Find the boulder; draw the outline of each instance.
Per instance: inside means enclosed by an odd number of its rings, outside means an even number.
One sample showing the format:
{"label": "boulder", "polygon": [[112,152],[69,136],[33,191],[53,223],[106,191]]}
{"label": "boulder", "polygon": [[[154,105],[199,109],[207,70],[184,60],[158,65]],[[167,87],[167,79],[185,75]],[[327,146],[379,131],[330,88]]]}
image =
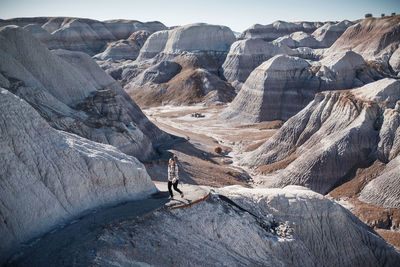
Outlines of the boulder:
{"label": "boulder", "polygon": [[0,183],[0,234],[2,238],[0,245],[0,263],[4,263],[11,254],[16,252],[21,244],[75,218],[90,209],[119,202],[145,197],[156,190],[144,167],[136,158],[126,155],[110,145],[100,144],[72,134],[54,129],[25,101],[5,89],[0,89],[0,159],[1,178]]}

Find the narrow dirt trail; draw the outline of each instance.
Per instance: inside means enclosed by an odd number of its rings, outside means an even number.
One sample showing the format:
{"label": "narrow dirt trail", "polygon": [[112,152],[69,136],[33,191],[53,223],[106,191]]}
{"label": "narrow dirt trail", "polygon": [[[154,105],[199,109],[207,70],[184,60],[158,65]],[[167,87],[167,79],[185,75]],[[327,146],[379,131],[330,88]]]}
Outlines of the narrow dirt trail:
{"label": "narrow dirt trail", "polygon": [[25,245],[20,252],[12,257],[5,266],[89,266],[95,256],[94,252],[101,242],[98,238],[101,234],[109,225],[116,224],[122,221],[131,221],[134,223],[136,219],[145,218],[157,210],[184,208],[204,200],[209,196],[210,192],[208,187],[183,184],[178,187],[185,193],[184,199],[177,196],[172,200],[168,200],[167,184],[158,182],[156,184],[159,191],[147,199],[133,201],[124,203],[94,211],[72,221],[67,225],[60,227]]}

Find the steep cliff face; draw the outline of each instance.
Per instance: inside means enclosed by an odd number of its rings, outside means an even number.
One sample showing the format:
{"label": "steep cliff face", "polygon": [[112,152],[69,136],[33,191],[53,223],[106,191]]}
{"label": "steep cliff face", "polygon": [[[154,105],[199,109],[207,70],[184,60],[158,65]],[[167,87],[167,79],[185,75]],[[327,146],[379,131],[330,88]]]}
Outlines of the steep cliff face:
{"label": "steep cliff face", "polygon": [[123,90],[120,85],[103,71],[86,53],[58,50],[53,53],[26,31],[18,27],[8,26],[0,29],[0,53],[1,86],[11,91],[27,101],[56,129],[64,130],[98,142],[114,145],[126,153],[143,158],[149,157],[153,151],[152,142],[157,142],[166,138],[166,134],[162,132],[147,119],[138,107]]}
{"label": "steep cliff face", "polygon": [[2,240],[0,247],[0,262],[4,261],[17,248],[19,244],[48,231],[52,228],[73,218],[86,210],[96,207],[131,199],[142,198],[156,190],[144,167],[136,158],[129,156],[110,146],[91,141],[76,135],[54,129],[24,100],[4,89],[0,89],[0,155],[1,159],[0,166],[0,233]]}
{"label": "steep cliff face", "polygon": [[[147,219],[136,222],[126,221],[118,225],[112,226],[103,231],[100,238],[102,244],[94,247],[97,256],[93,263],[101,265],[111,262],[121,262],[130,265],[140,262],[154,265],[179,266],[227,265],[278,266],[366,266],[395,265],[400,258],[399,254],[374,232],[370,230],[346,209],[316,193],[301,187],[292,186],[281,189],[246,189],[236,185],[215,190],[210,199],[186,209],[156,212]],[[272,220],[275,220],[274,231],[270,228]]]}
{"label": "steep cliff face", "polygon": [[313,98],[316,93],[324,90],[337,89],[347,89],[356,87],[372,81],[380,76],[377,72],[368,67],[361,56],[348,50],[347,52],[330,55],[317,62],[315,62],[295,57],[284,55],[278,55],[263,63],[252,72],[244,84],[241,90],[227,109],[222,114],[223,118],[238,120],[245,122],[258,122],[268,120],[286,120],[295,114],[308,104]]}
{"label": "steep cliff face", "polygon": [[[397,117],[399,112],[393,109],[400,98],[400,81],[393,79],[383,79],[360,88],[342,92],[338,91],[330,91],[317,94],[314,100],[305,108],[287,121],[277,133],[256,150],[242,157],[241,163],[250,166],[266,165],[284,160],[290,156],[294,159],[288,166],[277,173],[270,175],[271,186],[284,186],[290,184],[304,185],[320,193],[326,193],[331,190],[355,169],[367,165],[377,159],[381,159],[385,162],[390,162],[398,156]],[[380,202],[385,198],[398,195],[398,182],[394,182],[397,176],[392,176],[393,180],[391,192],[376,181],[376,186],[382,188],[375,192],[383,198],[378,201],[376,197],[371,196],[371,202]],[[388,178],[388,173],[397,171],[392,167],[396,163],[389,163],[381,181]],[[387,200],[394,206],[398,205],[397,201]],[[364,194],[366,199],[368,188]]]}

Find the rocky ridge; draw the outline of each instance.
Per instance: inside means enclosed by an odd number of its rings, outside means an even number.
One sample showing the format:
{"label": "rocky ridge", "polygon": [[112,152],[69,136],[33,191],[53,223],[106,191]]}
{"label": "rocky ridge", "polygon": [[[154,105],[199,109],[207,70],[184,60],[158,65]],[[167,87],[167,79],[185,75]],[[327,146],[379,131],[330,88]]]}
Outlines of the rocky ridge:
{"label": "rocky ridge", "polygon": [[114,145],[126,153],[143,158],[149,157],[153,152],[152,143],[164,140],[167,136],[151,123],[144,115],[139,108],[122,89],[120,85],[103,71],[86,53],[63,50],[57,50],[52,53],[42,44],[25,30],[19,27],[9,26],[0,29],[0,55],[2,59],[0,63],[0,85],[29,102],[55,129],[64,130],[98,142]]}

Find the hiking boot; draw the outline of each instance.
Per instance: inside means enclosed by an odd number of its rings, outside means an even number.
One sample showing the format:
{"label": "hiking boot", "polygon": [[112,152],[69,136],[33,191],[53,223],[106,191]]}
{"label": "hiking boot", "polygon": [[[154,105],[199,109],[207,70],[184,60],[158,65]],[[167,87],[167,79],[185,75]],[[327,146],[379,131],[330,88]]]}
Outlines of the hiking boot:
{"label": "hiking boot", "polygon": [[169,196],[169,199],[172,200],[173,198],[173,196]]}
{"label": "hiking boot", "polygon": [[184,194],[182,192],[180,196],[181,196],[182,199],[184,196]]}

